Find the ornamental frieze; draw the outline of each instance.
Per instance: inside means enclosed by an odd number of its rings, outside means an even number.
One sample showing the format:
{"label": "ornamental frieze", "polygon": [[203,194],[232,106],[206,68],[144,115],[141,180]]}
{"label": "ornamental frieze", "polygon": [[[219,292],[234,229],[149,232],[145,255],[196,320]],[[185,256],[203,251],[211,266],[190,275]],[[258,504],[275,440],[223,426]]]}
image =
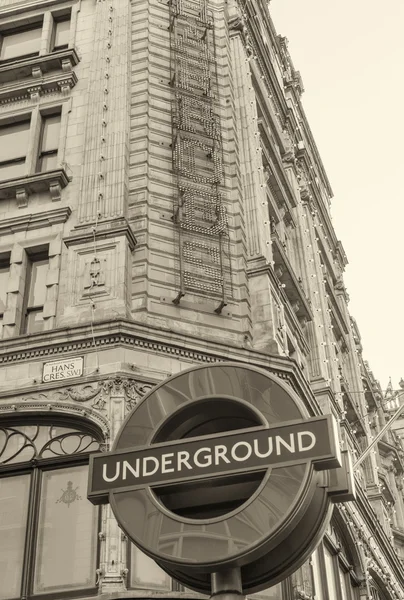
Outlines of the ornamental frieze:
{"label": "ornamental frieze", "polygon": [[153,384],[138,381],[125,377],[119,377],[109,378],[105,380],[53,390],[49,390],[20,397],[17,402],[12,401],[6,405],[0,406],[0,411],[21,410],[41,405],[50,410],[68,406],[73,402],[83,406],[82,414],[90,409],[90,413],[94,411],[107,414],[107,404],[112,396],[123,396],[125,403],[125,412],[129,412],[148,391],[152,389]]}

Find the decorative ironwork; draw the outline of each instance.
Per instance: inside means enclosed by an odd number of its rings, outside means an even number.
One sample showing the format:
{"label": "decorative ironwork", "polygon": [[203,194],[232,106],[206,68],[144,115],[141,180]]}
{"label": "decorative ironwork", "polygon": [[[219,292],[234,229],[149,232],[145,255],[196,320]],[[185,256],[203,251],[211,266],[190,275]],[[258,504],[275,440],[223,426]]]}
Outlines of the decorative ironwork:
{"label": "decorative ironwork", "polygon": [[62,489],[62,493],[61,497],[57,500],[56,499],[56,503],[62,503],[67,504],[68,508],[70,508],[70,504],[78,500],[80,500],[83,498],[81,496],[77,494],[78,486],[77,487],[73,489],[73,485],[72,481],[68,481],[66,490]]}
{"label": "decorative ironwork", "polygon": [[22,462],[27,462],[35,460],[39,458],[47,458],[87,452],[95,452],[100,450],[100,444],[94,437],[89,434],[66,428],[59,427],[52,425],[24,425],[26,426],[0,427],[0,465]]}
{"label": "decorative ironwork", "polygon": [[99,444],[91,435],[77,432],[72,432],[61,435],[49,440],[43,447],[39,454],[39,457],[44,458],[48,458],[52,456],[63,456],[80,453],[89,452],[94,452],[99,451]]}
{"label": "decorative ironwork", "polygon": [[0,464],[6,464],[14,462],[22,462],[31,460],[37,456],[35,442],[39,433],[39,427],[33,427],[34,431],[29,436],[25,431],[14,428],[8,428],[0,427]]}
{"label": "decorative ironwork", "polygon": [[173,104],[173,164],[177,179],[178,192],[174,208],[175,221],[179,237],[180,289],[174,303],[179,304],[183,296],[189,292],[220,299],[220,307],[226,306],[226,299],[232,295],[228,222],[223,194],[220,188],[223,184],[223,153],[218,101],[218,83],[216,65],[214,27],[207,0],[186,1],[174,0],[170,4],[170,29],[171,33]]}

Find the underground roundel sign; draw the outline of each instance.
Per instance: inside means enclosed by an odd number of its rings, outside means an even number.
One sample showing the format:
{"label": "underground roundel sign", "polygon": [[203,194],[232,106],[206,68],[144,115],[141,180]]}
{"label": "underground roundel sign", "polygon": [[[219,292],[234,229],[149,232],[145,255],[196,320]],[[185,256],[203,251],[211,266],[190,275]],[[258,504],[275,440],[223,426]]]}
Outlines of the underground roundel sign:
{"label": "underground roundel sign", "polygon": [[322,535],[330,517],[330,470],[341,467],[335,422],[330,415],[310,418],[300,398],[281,379],[255,368],[229,362],[211,366],[196,367],[169,378],[154,388],[127,417],[118,434],[111,452],[91,456],[88,498],[96,504],[109,502],[119,524],[134,544],[151,557],[167,572],[186,586],[209,594],[211,573],[230,568],[240,567],[244,593],[250,593],[269,587],[299,567],[312,551]]}

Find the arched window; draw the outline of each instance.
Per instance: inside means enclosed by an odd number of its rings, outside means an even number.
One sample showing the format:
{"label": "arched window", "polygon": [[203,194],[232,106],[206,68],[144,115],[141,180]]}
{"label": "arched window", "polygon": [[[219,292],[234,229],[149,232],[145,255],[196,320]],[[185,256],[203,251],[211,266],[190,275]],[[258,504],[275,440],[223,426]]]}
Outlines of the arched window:
{"label": "arched window", "polygon": [[53,599],[56,592],[95,591],[95,575],[97,552],[98,509],[87,500],[88,457],[91,452],[100,451],[99,437],[96,431],[87,428],[65,418],[60,421],[53,414],[51,418],[26,417],[19,420],[0,420],[0,599],[35,598],[49,594]]}

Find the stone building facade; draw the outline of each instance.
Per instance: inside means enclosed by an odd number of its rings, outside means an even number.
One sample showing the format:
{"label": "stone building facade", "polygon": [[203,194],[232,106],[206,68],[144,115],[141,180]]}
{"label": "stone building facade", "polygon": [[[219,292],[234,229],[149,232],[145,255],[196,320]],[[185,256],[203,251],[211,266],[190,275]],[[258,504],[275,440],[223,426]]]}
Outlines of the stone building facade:
{"label": "stone building facade", "polygon": [[[347,259],[329,218],[332,191],[301,103],[303,82],[289,55],[286,39],[276,34],[268,5],[263,1],[170,0],[1,0],[0,11],[0,599],[75,598],[199,597],[175,582],[133,547],[120,531],[108,507],[94,508],[86,499],[88,454],[109,448],[126,414],[155,384],[187,367],[229,360],[261,367],[283,379],[301,396],[311,414],[331,413],[339,420],[342,446],[356,459],[389,417],[380,388],[363,359],[358,327],[348,312],[348,297],[342,278]],[[304,568],[258,597],[315,600],[404,599],[404,454],[398,435],[390,431],[355,474],[358,501],[335,506],[333,521],[321,544]]]}

